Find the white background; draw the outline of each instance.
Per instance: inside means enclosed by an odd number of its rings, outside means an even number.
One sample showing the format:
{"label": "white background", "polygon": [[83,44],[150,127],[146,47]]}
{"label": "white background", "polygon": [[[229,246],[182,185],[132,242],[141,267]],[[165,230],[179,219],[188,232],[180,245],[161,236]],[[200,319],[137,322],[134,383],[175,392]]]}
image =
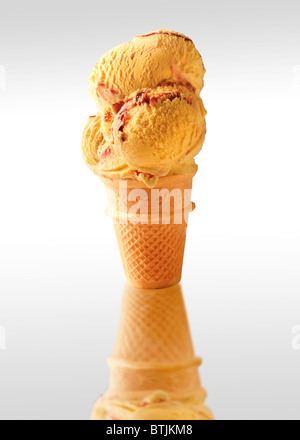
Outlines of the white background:
{"label": "white background", "polygon": [[203,99],[208,111],[208,134],[204,148],[198,158],[199,172],[195,180],[193,198],[198,207],[191,217],[185,262],[183,284],[196,351],[204,360],[200,375],[209,395],[207,402],[218,419],[300,419],[300,344],[292,345],[292,329],[300,323],[300,214],[299,199],[300,177],[300,144],[299,121],[300,99],[300,6],[298,1],[180,1],[50,2],[7,2],[1,6],[0,21],[0,228],[0,325],[6,329],[6,351],[0,341],[0,419],[88,419],[95,399],[107,388],[109,373],[105,358],[111,353],[117,329],[124,278],[111,222],[104,214],[106,201],[103,185],[85,166],[80,153],[81,132],[89,115],[95,114],[95,106],[87,91],[88,75],[99,57],[110,48],[140,33],[165,27],[183,32],[193,39],[203,57],[207,71]]}

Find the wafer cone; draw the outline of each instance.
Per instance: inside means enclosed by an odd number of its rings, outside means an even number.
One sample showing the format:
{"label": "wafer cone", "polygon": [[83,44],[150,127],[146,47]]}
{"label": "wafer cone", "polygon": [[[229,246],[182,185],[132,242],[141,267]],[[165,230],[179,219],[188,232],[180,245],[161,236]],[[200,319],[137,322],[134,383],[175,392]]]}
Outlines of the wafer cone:
{"label": "wafer cone", "polygon": [[181,287],[177,285],[163,290],[146,290],[136,289],[128,286],[125,290],[119,330],[113,354],[109,361],[111,373],[110,387],[106,396],[110,398],[114,398],[126,400],[143,398],[157,390],[165,392],[173,399],[185,399],[204,392],[201,386],[198,369],[202,361],[195,356],[182,293]]}
{"label": "wafer cone", "polygon": [[[181,279],[189,213],[194,209],[191,199],[192,181],[195,174],[168,176],[160,179],[155,189],[148,188],[141,182],[133,180],[122,181],[102,178],[106,186],[109,200],[108,214],[114,219],[115,230],[126,276],[129,284],[134,287],[144,289],[159,289],[173,286],[179,283]],[[157,203],[152,202],[155,198]]]}

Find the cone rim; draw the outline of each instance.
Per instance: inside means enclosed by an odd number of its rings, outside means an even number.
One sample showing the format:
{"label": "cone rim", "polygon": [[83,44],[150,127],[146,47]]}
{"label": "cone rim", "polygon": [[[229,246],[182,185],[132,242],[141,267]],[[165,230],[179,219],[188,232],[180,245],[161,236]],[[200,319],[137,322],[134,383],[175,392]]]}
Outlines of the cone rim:
{"label": "cone rim", "polygon": [[153,371],[151,370],[168,371],[172,371],[189,369],[195,367],[199,368],[202,364],[202,358],[196,357],[189,362],[175,363],[162,363],[140,362],[134,362],[130,361],[128,362],[124,359],[120,359],[112,357],[107,358],[107,362],[109,367],[120,368],[125,368],[135,370],[146,370]]}
{"label": "cone rim", "polygon": [[[128,188],[146,189],[150,190],[154,189],[163,188],[171,185],[172,182],[176,182],[182,180],[182,181],[194,178],[198,171],[194,171],[193,173],[181,174],[172,175],[160,177],[157,183],[153,189],[149,187],[142,182],[136,179],[131,179],[113,178],[102,176],[100,176],[100,179],[105,185],[114,186],[118,185],[120,181],[127,182]],[[170,182],[170,185],[166,184]]]}

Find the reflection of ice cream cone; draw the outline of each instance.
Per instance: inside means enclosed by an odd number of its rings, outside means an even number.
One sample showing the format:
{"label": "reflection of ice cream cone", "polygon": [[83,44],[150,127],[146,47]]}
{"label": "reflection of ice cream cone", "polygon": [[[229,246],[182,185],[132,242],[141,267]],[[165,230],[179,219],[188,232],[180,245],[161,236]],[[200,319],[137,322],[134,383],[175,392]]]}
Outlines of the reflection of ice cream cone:
{"label": "reflection of ice cream cone", "polygon": [[94,415],[95,419],[103,418],[160,419],[170,420],[175,419],[212,419],[211,413],[204,405],[206,394],[201,386],[198,370],[201,360],[195,356],[181,289],[178,285],[167,289],[159,290],[144,290],[127,287],[124,297],[119,331],[113,355],[109,360],[111,375],[110,387],[107,393],[96,405]]}
{"label": "reflection of ice cream cone", "polygon": [[126,180],[126,187],[122,187],[119,180],[104,179],[109,195],[109,204],[108,213],[115,219],[115,230],[128,283],[134,287],[145,289],[155,289],[164,288],[178,284],[181,279],[183,261],[185,246],[188,215],[193,209],[191,198],[192,181],[194,174],[185,174],[164,177],[160,179],[156,188],[151,190],[142,183],[135,180]]}
{"label": "reflection of ice cream cone", "polygon": [[200,360],[195,358],[184,304],[180,286],[176,286],[168,289],[147,291],[129,288],[125,291],[119,332],[113,355],[110,360],[111,374],[110,394],[125,398],[142,397],[158,389],[162,390],[170,394],[172,398],[185,398],[201,390],[197,368],[200,364]]}

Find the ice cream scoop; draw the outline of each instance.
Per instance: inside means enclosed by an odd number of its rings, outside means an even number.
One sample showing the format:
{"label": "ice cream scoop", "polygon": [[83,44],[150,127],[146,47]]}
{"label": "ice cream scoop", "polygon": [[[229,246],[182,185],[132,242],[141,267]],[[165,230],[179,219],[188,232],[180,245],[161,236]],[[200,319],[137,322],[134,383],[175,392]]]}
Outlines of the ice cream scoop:
{"label": "ice cream scoop", "polygon": [[118,103],[134,92],[144,88],[155,88],[164,84],[184,85],[199,95],[203,85],[205,70],[202,59],[191,39],[177,32],[164,29],[136,36],[133,41],[124,43],[106,53],[98,62],[90,75],[89,84],[89,90],[101,110],[107,104],[113,105]]}
{"label": "ice cream scoop", "polygon": [[100,175],[126,177],[132,176],[132,171],[128,168],[122,159],[122,157],[116,154],[114,150],[114,146],[106,140],[101,129],[102,118],[100,114],[96,116],[90,117],[83,133],[81,146],[85,162],[94,173]]}
{"label": "ice cream scoop", "polygon": [[146,89],[130,96],[115,118],[112,127],[113,144],[116,152],[128,166],[139,171],[160,177],[165,176],[173,169],[193,158],[202,148],[206,131],[205,118],[206,113],[201,99],[184,87],[171,87],[167,86],[154,89]]}
{"label": "ice cream scoop", "polygon": [[[204,127],[201,129],[201,133],[197,136],[200,126],[191,126],[190,135],[195,137],[194,147],[187,155],[184,149],[184,145],[179,142],[173,127],[173,137],[174,145],[171,138],[165,137],[164,147],[169,143],[171,148],[173,149],[174,159],[170,161],[167,156],[168,152],[167,148],[161,148],[161,160],[160,165],[156,161],[154,145],[156,144],[151,145],[151,140],[147,143],[143,144],[142,139],[140,142],[140,160],[138,155],[136,159],[132,155],[138,146],[138,142],[135,139],[135,134],[139,132],[139,127],[135,132],[129,128],[129,137],[133,147],[131,153],[130,143],[126,142],[123,143],[123,134],[128,132],[128,126],[121,128],[120,121],[124,119],[121,112],[115,122],[114,128],[110,127],[110,131],[115,134],[115,142],[110,139],[105,138],[102,127],[107,125],[100,113],[96,116],[90,117],[83,133],[82,140],[82,148],[83,156],[87,165],[96,175],[113,179],[136,179],[143,182],[150,188],[156,185],[159,176],[166,175],[196,174],[197,166],[193,158],[196,149],[200,149],[204,140],[205,126],[204,116],[202,120]],[[132,126],[136,121],[130,119],[135,110],[133,107],[128,111],[133,98],[124,105],[124,112],[129,112],[126,116],[126,121]],[[153,103],[152,116],[157,125],[157,136],[160,130],[163,136],[163,127],[160,127],[159,121],[164,119],[160,111],[156,117],[155,109]],[[149,125],[148,131],[145,135],[149,140],[152,132],[152,140],[156,138],[155,130],[155,126]],[[168,106],[169,99],[163,97],[160,103],[160,99],[155,103],[155,107],[162,104],[162,110]],[[173,105],[181,106],[179,96]],[[175,122],[177,126],[181,123],[186,124],[185,120],[180,119],[179,121]],[[199,97],[196,105],[201,110],[201,102]],[[186,136],[190,131],[183,131],[181,135]],[[152,164],[152,168],[147,167],[147,160]],[[156,143],[158,151],[161,145]],[[139,112],[143,113],[143,109],[139,108]],[[185,145],[190,145],[188,139]],[[180,152],[182,152],[182,157],[180,160]],[[192,115],[193,110],[189,109]],[[194,116],[194,120],[198,119]],[[201,120],[197,121],[201,124]]]}

